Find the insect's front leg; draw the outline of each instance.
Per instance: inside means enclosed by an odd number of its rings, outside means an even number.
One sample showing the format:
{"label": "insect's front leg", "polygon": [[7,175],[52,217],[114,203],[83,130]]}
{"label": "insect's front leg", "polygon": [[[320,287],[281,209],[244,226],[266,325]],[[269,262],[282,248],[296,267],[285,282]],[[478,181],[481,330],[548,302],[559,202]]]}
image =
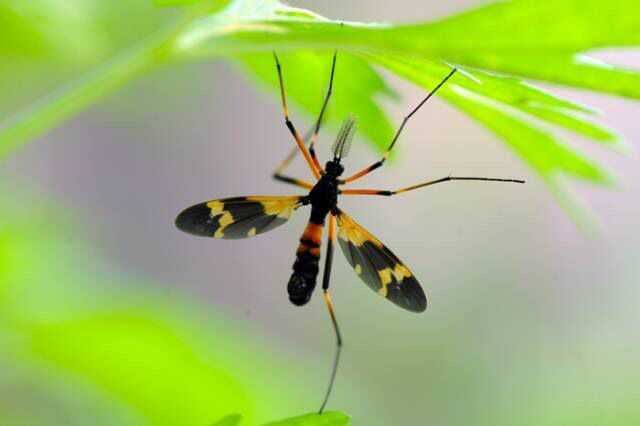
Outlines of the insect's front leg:
{"label": "insect's front leg", "polygon": [[309,152],[302,137],[296,129],[289,117],[288,109],[283,81],[281,65],[275,51],[273,54],[276,64],[281,97],[282,106],[286,125],[294,138],[297,145],[297,147],[305,159],[312,173],[316,179],[320,179],[322,168],[317,161],[317,159],[312,157]]}
{"label": "insect's front leg", "polygon": [[405,116],[401,124],[395,134],[390,144],[380,160],[352,175],[342,180],[341,183],[347,183],[355,181],[367,175],[381,166],[386,162],[402,131],[409,120],[446,82],[450,78],[454,75],[457,69],[453,68],[447,76],[430,92],[426,96],[407,116]]}

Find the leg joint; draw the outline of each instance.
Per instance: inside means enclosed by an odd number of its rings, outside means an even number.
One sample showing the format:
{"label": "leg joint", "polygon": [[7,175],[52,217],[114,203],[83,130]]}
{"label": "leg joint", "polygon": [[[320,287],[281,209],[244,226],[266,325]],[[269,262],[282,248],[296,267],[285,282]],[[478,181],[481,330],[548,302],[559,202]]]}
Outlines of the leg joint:
{"label": "leg joint", "polygon": [[296,134],[297,133],[293,124],[290,120],[287,114],[285,117],[285,122],[286,126],[293,135],[295,136]]}
{"label": "leg joint", "polygon": [[386,159],[387,158],[384,158],[375,163],[370,166],[369,171],[371,171],[375,170],[383,165]]}

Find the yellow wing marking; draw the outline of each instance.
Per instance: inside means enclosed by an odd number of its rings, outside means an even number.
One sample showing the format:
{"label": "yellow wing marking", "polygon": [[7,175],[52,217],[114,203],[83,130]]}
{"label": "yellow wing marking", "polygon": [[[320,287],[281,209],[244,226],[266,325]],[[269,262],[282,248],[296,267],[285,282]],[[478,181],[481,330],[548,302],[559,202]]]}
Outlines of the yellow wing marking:
{"label": "yellow wing marking", "polygon": [[396,264],[393,271],[393,274],[398,284],[402,282],[404,278],[408,278],[412,276],[411,272],[407,267],[402,264]]}
{"label": "yellow wing marking", "polygon": [[338,235],[341,239],[348,241],[357,246],[362,246],[367,241],[379,247],[383,247],[383,244],[374,236],[358,224],[350,217],[342,212],[338,215],[339,231]]}
{"label": "yellow wing marking", "polygon": [[211,209],[211,214],[210,212],[211,217],[215,216],[223,212],[223,209],[224,203],[218,200],[214,200],[207,203],[207,207]]}
{"label": "yellow wing marking", "polygon": [[274,215],[287,220],[291,215],[294,209],[298,207],[300,197],[296,196],[288,197],[272,196],[274,197],[262,196],[251,196],[246,198],[248,201],[259,202],[263,207],[265,214],[270,215]]}
{"label": "yellow wing marking", "polygon": [[[378,273],[382,287],[378,291],[379,294],[386,297],[388,293],[388,285],[391,284],[392,276],[395,278],[397,285],[400,285],[404,279],[412,276],[411,272],[404,265],[400,264],[396,264],[393,270],[388,267],[378,271]],[[360,274],[357,269],[356,268],[356,273]],[[361,265],[357,265],[358,267]]]}
{"label": "yellow wing marking", "polygon": [[391,283],[392,279],[391,280],[392,271],[390,268],[386,268],[382,270],[377,271],[379,272],[378,273],[382,287],[378,290],[378,293],[383,296],[386,297],[388,293],[388,285]]}
{"label": "yellow wing marking", "polygon": [[[287,197],[273,196],[252,196],[244,198],[248,202],[257,203],[261,204],[264,210],[264,214],[269,215],[275,215],[280,218],[285,219],[289,219],[293,211],[300,206],[300,197],[296,196]],[[245,200],[237,200],[231,201],[222,199],[220,200],[214,200],[207,202],[207,206],[210,210],[210,217],[221,216],[218,220],[219,226],[214,235],[214,238],[223,238],[225,228],[235,221],[231,213],[225,209],[225,202],[241,203]],[[253,228],[246,234],[251,237],[257,233],[257,229]]]}
{"label": "yellow wing marking", "polygon": [[224,236],[224,232],[225,228],[234,222],[233,216],[232,216],[230,212],[225,212],[218,220],[219,223],[219,227],[214,234],[214,238],[221,238]]}

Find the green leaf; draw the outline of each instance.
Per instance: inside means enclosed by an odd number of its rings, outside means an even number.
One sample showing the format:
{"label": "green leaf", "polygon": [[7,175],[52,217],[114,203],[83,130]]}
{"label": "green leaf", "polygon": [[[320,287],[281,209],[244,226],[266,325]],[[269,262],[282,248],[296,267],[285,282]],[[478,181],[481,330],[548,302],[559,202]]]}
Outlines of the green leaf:
{"label": "green leaf", "polygon": [[[506,2],[498,2],[436,22],[400,26],[333,21],[318,17],[311,26],[309,20],[279,19],[277,2],[265,1],[268,6],[262,17],[252,14],[234,19],[224,31],[207,28],[217,19],[198,21],[183,34],[178,45],[184,55],[208,56],[239,50],[247,50],[338,47],[350,51],[391,54],[435,60],[474,67],[621,95],[636,98],[640,97],[640,73],[586,59],[584,52],[605,47],[630,47],[640,45],[637,28],[640,23],[637,1],[631,0],[560,0],[544,5],[532,0],[521,0]],[[255,2],[238,1],[243,4]]]}
{"label": "green leaf", "polygon": [[638,3],[633,0],[566,0],[547,2],[543,5],[533,0],[521,0],[510,2],[499,2],[434,23],[422,24],[390,29],[388,33],[394,44],[414,48],[415,52],[427,56],[445,58],[450,62],[578,87],[636,98],[640,97],[640,73],[587,60],[582,53],[601,48],[614,47],[632,47],[640,45]]}
{"label": "green leaf", "polygon": [[[594,114],[594,111],[564,99],[553,96],[547,92],[525,83],[515,78],[493,75],[481,70],[462,69],[462,72],[470,75],[471,79],[457,79],[457,84],[464,88],[482,96],[507,105],[548,123],[559,126],[596,141],[614,146],[621,143],[619,138],[614,132],[595,122],[589,117],[583,114]],[[424,61],[415,61],[402,57],[401,61],[419,65],[424,64]],[[440,74],[448,72],[440,66]]]}
{"label": "green leaf", "polygon": [[[446,86],[441,89],[440,94],[445,100],[463,111],[497,135],[524,161],[538,173],[550,187],[562,207],[567,211],[574,221],[587,231],[594,230],[597,224],[578,204],[568,193],[561,189],[560,176],[566,175],[600,184],[612,184],[613,178],[592,161],[576,153],[537,123],[528,119],[521,117],[516,108],[509,107],[492,99],[467,90],[464,76],[458,75],[451,78]],[[425,72],[428,68],[411,61],[392,60],[386,57],[375,57],[376,61],[409,80],[425,88],[433,87],[441,77],[443,69],[438,73]]]}
{"label": "green leaf", "polygon": [[95,103],[153,66],[163,63],[167,59],[168,49],[176,36],[180,33],[184,26],[206,13],[216,10],[217,6],[204,2],[188,10],[180,20],[124,51],[105,64],[98,67],[83,77],[65,86],[35,102],[26,109],[15,114],[0,125],[0,158],[25,143],[35,138]]}
{"label": "green leaf", "polygon": [[[265,424],[262,426],[347,426],[350,422],[350,418],[343,413],[335,412],[326,412],[322,414],[313,413]],[[227,416],[218,421],[212,426],[237,426],[241,424],[242,416],[236,414]]]}
{"label": "green leaf", "polygon": [[194,5],[201,2],[206,3],[210,3],[216,10],[221,8],[229,4],[233,0],[153,0],[153,4],[160,7],[181,7]]}
{"label": "green leaf", "polygon": [[[0,6],[0,33],[4,40],[12,41],[0,44],[0,54],[22,59],[45,56],[52,57],[61,56],[74,61],[94,58],[97,52],[101,51],[105,43],[104,35],[93,30],[91,23],[92,6],[87,2],[61,2],[53,0],[34,0],[27,2],[16,0],[4,0]],[[65,30],[59,31],[62,26]]]}
{"label": "green leaf", "polygon": [[0,158],[12,151],[21,145],[33,139],[90,106],[98,100],[108,95],[146,69],[157,59],[155,50],[159,45],[155,40],[131,49],[118,56],[111,61],[82,78],[52,93],[5,121],[0,129]]}
{"label": "green leaf", "polygon": [[242,418],[242,416],[238,414],[236,414],[232,415],[226,416],[212,425],[213,426],[236,426],[240,425]]}
{"label": "green leaf", "polygon": [[[132,310],[115,311],[49,324],[33,325],[25,328],[24,335],[30,340],[29,350],[33,356],[46,360],[51,366],[83,377],[119,399],[155,423],[180,424],[206,424],[217,414],[236,411],[249,412],[252,405],[241,383],[225,370],[210,364],[193,350],[178,330],[173,330],[171,325],[157,318]],[[189,393],[181,395],[176,394],[175,389],[189,389]],[[141,393],[140,384],[144,382],[145,390]],[[139,368],[144,363],[144,372]]]}
{"label": "green leaf", "polygon": [[153,0],[154,5],[162,7],[166,7],[185,6],[192,5],[201,1],[203,0]]}
{"label": "green leaf", "polygon": [[315,413],[291,418],[285,420],[273,422],[263,425],[266,426],[347,426],[350,422],[350,418],[345,414],[338,412],[325,412],[322,414]]}
{"label": "green leaf", "polygon": [[[587,180],[603,183],[610,181],[610,177],[598,167],[559,142],[555,137],[528,119],[524,119],[518,115],[517,108],[509,108],[510,102],[498,103],[496,99],[481,95],[482,91],[473,92],[467,89],[469,80],[460,75],[456,75],[441,89],[440,94],[443,98],[465,112],[501,137],[521,158],[543,176],[551,178],[558,173],[563,173]],[[446,67],[428,67],[418,61],[394,60],[387,57],[379,56],[374,59],[396,73],[425,88],[434,87],[447,71]]]}

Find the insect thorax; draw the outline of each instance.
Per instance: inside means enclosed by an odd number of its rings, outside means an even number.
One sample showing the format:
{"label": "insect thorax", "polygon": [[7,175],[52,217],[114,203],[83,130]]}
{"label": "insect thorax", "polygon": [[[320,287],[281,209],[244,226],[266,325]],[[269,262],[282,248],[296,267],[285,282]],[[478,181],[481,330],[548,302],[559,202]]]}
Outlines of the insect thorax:
{"label": "insect thorax", "polygon": [[337,205],[338,193],[338,183],[336,177],[325,173],[312,189],[309,194],[309,198],[312,209],[311,210],[311,221],[319,224],[324,223],[325,219],[329,212],[335,209]]}

